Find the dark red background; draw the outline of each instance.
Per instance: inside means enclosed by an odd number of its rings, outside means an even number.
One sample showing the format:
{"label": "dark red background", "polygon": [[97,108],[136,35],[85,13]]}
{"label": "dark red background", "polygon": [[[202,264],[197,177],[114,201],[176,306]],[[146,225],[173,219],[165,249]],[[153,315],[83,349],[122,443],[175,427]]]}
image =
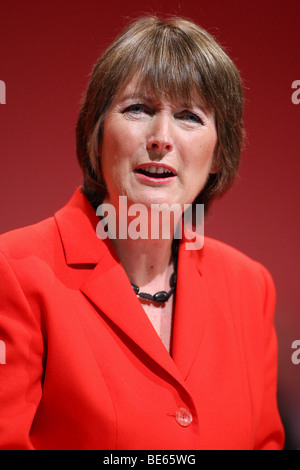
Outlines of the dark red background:
{"label": "dark red background", "polygon": [[81,93],[84,89],[93,63],[128,19],[146,13],[167,13],[191,18],[207,29],[224,45],[240,70],[244,81],[246,94],[245,123],[248,135],[240,177],[228,195],[214,205],[205,225],[206,233],[233,245],[264,264],[271,271],[277,287],[278,297],[276,320],[279,342],[279,399],[281,413],[287,432],[287,448],[300,448],[300,366],[292,363],[292,341],[300,339],[299,262],[299,180],[300,165],[299,142],[300,106],[292,103],[292,82],[300,79],[299,36],[300,0],[180,0],[157,1],[153,0],[108,1],[90,0],[11,0],[0,4],[0,79],[6,83],[6,105],[0,105],[1,210],[0,233],[29,224],[49,216],[66,202],[81,181],[81,174],[76,161],[74,131]]}

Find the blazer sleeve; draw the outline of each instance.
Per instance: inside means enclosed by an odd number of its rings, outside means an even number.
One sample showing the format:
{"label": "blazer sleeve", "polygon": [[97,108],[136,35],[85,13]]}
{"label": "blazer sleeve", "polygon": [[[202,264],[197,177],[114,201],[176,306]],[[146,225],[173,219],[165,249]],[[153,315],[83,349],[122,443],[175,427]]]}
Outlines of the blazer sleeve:
{"label": "blazer sleeve", "polygon": [[41,382],[43,371],[42,357],[43,353],[43,344],[41,326],[26,297],[15,273],[7,259],[0,252],[0,337],[3,352],[5,352],[5,358],[0,365],[0,449],[33,449],[30,436],[35,414],[41,398],[42,390]]}
{"label": "blazer sleeve", "polygon": [[282,450],[284,443],[284,432],[281,420],[279,415],[277,403],[277,338],[274,325],[274,318],[276,295],[273,279],[267,269],[260,265],[262,269],[265,286],[264,321],[264,355],[262,359],[264,368],[264,393],[259,424],[256,434],[256,438],[254,448],[256,450]]}

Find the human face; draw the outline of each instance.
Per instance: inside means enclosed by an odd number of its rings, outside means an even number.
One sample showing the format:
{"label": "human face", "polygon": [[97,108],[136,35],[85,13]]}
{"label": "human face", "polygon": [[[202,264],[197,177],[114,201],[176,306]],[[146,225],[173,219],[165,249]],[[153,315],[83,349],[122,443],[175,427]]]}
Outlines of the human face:
{"label": "human face", "polygon": [[132,80],[118,96],[112,104],[104,120],[102,139],[99,143],[99,152],[102,170],[107,189],[105,201],[117,207],[119,196],[127,196],[127,204],[139,203],[151,208],[151,204],[159,204],[166,203],[170,206],[179,203],[183,209],[183,204],[190,204],[205,186],[209,173],[215,172],[214,163],[214,155],[217,142],[217,133],[213,113],[204,109],[199,101],[189,108],[180,103],[173,103],[158,99],[148,92],[143,94],[137,92],[136,80]]}

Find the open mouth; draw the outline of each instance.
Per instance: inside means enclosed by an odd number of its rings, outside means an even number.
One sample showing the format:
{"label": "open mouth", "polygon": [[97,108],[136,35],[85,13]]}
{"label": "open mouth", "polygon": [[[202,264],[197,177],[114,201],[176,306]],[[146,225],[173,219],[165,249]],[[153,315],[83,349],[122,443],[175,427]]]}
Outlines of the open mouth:
{"label": "open mouth", "polygon": [[142,166],[135,169],[135,172],[142,174],[148,177],[159,179],[168,178],[176,176],[176,172],[172,170],[169,168],[162,166]]}

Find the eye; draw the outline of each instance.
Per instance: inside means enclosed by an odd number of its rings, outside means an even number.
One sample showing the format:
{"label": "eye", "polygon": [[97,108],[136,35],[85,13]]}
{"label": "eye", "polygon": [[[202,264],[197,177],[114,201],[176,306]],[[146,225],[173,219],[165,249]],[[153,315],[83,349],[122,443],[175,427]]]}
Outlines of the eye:
{"label": "eye", "polygon": [[150,112],[150,111],[146,105],[137,103],[138,104],[133,104],[127,107],[123,112],[123,113],[127,113],[138,114],[145,113],[149,114]]}
{"label": "eye", "polygon": [[187,110],[184,110],[177,114],[177,118],[186,121],[190,123],[201,124],[203,124],[203,121],[201,117],[196,114],[192,112]]}

